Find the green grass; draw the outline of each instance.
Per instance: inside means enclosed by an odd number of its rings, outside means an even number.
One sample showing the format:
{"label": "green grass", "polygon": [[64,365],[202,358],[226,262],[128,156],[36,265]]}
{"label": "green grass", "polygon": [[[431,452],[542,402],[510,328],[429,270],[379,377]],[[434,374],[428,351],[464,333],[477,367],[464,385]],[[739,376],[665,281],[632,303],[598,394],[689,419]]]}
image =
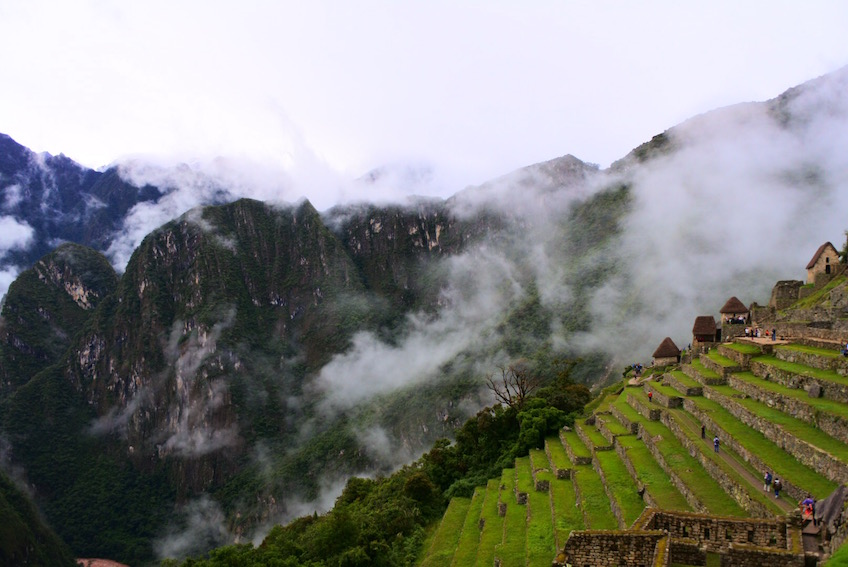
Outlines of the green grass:
{"label": "green grass", "polygon": [[524,566],[526,557],[525,551],[527,527],[525,506],[517,504],[513,492],[515,485],[515,469],[504,469],[502,476],[502,493],[501,500],[508,503],[503,526],[503,542],[495,547],[495,556],[501,559],[502,567]]}
{"label": "green grass", "polygon": [[[528,567],[549,567],[552,559],[555,555],[557,550],[556,546],[550,496],[548,492],[541,492],[533,490],[528,495],[529,509],[526,540],[527,562]],[[547,472],[541,472],[536,476],[540,480],[546,480],[553,482],[553,476]]]}
{"label": "green grass", "polygon": [[491,567],[494,562],[494,547],[503,541],[503,529],[504,519],[498,515],[498,499],[500,483],[499,479],[490,479],[487,484],[485,499],[481,513],[481,517],[485,522],[479,538],[479,544],[477,548],[476,567]]}
{"label": "green grass", "polygon": [[741,422],[726,409],[717,402],[704,398],[698,398],[692,400],[700,410],[704,412],[731,437],[770,466],[773,470],[778,471],[781,478],[787,478],[795,485],[820,499],[826,497],[837,487],[836,483],[829,481],[813,470],[799,462],[796,458],[769,440],[761,433]]}
{"label": "green grass", "polygon": [[836,551],[823,565],[823,567],[848,567],[848,545],[842,544]]}
{"label": "green grass", "polygon": [[584,420],[577,420],[574,425],[581,429],[595,447],[608,447],[610,444],[608,440],[599,432],[595,426],[586,424]]}
{"label": "green grass", "polygon": [[455,567],[472,567],[476,564],[476,560],[480,535],[479,522],[484,502],[487,496],[486,488],[482,487],[477,487],[475,489],[468,509],[454,556],[452,566]]}
{"label": "green grass", "polygon": [[533,471],[550,470],[550,464],[547,455],[543,449],[531,449],[529,452],[530,463]]}
{"label": "green grass", "polygon": [[655,391],[665,395],[671,398],[680,397],[685,397],[679,392],[671,386],[667,386],[657,383],[653,383],[649,386]]}
{"label": "green grass", "polygon": [[516,489],[520,492],[528,493],[534,490],[534,484],[531,467],[530,456],[515,458],[516,484]]}
{"label": "green grass", "polygon": [[753,361],[760,362],[765,364],[793,374],[815,378],[844,385],[848,385],[848,379],[831,370],[825,370],[811,367],[801,364],[780,360],[772,356],[761,356],[753,359]]}
{"label": "green grass", "polygon": [[[848,445],[828,435],[813,425],[775,409],[769,407],[765,404],[750,398],[733,398],[733,401],[739,404],[752,413],[777,425],[781,426],[785,431],[806,442],[817,447],[848,465]],[[718,393],[728,397],[731,397],[738,392],[729,386],[715,386],[709,387]]]}
{"label": "green grass", "polygon": [[582,441],[574,430],[571,431],[563,432],[562,437],[571,449],[573,454],[578,457],[591,457],[591,452]]}
{"label": "green grass", "polygon": [[629,527],[643,511],[645,504],[638,492],[637,487],[619,456],[615,451],[597,452],[595,456],[606,480],[607,486],[615,499],[622,514],[626,526]]}
{"label": "green grass", "polygon": [[711,360],[726,368],[731,367],[738,366],[738,363],[720,354],[716,350],[712,350],[705,355]]}
{"label": "green grass", "polygon": [[597,411],[605,411],[608,406],[616,397],[616,392],[624,386],[623,382],[618,382],[620,383],[613,384],[605,388],[591,401],[584,407],[584,415],[588,415]]}
{"label": "green grass", "polygon": [[846,276],[841,275],[836,277],[835,277],[823,287],[823,288],[796,302],[789,308],[794,309],[800,309],[809,308],[826,302],[825,298],[829,293],[833,289],[846,281]]}
{"label": "green grass", "polygon": [[669,467],[678,477],[698,498],[712,514],[731,516],[746,516],[747,512],[734,500],[726,494],[720,486],[695,458],[691,457],[688,452],[667,427],[658,421],[650,421],[640,416],[639,422],[652,439],[660,438],[655,443],[659,452]]}
{"label": "green grass", "polygon": [[630,388],[624,391],[617,401],[612,404],[629,422],[637,422],[644,418],[626,402],[626,393],[637,390],[636,388]]}
{"label": "green grass", "polygon": [[618,530],[618,523],[609,505],[609,501],[600,478],[591,465],[581,465],[574,468],[575,482],[579,488],[582,506],[587,529],[600,530]]}
{"label": "green grass", "polygon": [[705,379],[716,379],[720,378],[719,374],[712,370],[705,367],[699,360],[696,359],[691,362],[691,366]]}
{"label": "green grass", "polygon": [[680,370],[674,370],[669,373],[673,376],[676,381],[685,386],[691,388],[696,388],[702,386],[697,381],[691,378],[682,371]]}
{"label": "green grass", "polygon": [[420,567],[437,567],[449,565],[456,549],[462,528],[471,502],[471,498],[457,497],[451,500],[433,539],[429,552]]}
{"label": "green grass", "polygon": [[618,420],[611,416],[604,416],[603,418],[599,417],[595,418],[601,421],[609,432],[616,436],[627,435],[631,434],[630,429],[621,424]]}
{"label": "green grass", "polygon": [[664,509],[674,510],[691,511],[691,507],[681,493],[672,483],[670,478],[657,462],[642,441],[634,437],[620,438],[618,441],[623,447],[636,472],[638,480],[642,483],[657,505]]}
{"label": "green grass", "polygon": [[848,405],[832,400],[825,398],[811,398],[805,391],[800,389],[787,387],[780,383],[768,381],[757,376],[750,372],[734,373],[734,377],[753,385],[763,390],[769,391],[783,396],[795,399],[802,403],[812,407],[819,412],[823,412],[848,419]]}
{"label": "green grass", "polygon": [[577,502],[574,486],[571,480],[552,480],[550,496],[553,508],[554,528],[558,548],[563,546],[571,530],[584,530],[584,521],[581,509]]}
{"label": "green grass", "polygon": [[724,345],[725,347],[745,355],[756,355],[761,353],[760,348],[754,345],[745,343],[740,343],[734,342],[732,343],[727,343]]}
{"label": "green grass", "polygon": [[545,439],[545,444],[547,451],[550,455],[551,464],[558,469],[567,469],[571,468],[571,463],[559,437],[552,436]]}
{"label": "green grass", "polygon": [[782,508],[776,504],[775,500],[759,489],[759,480],[761,472],[756,470],[728,447],[722,447],[723,453],[729,456],[752,474],[754,479],[753,483],[717,453],[716,453],[700,439],[699,425],[693,417],[683,410],[673,410],[670,414],[691,444],[695,445],[701,453],[702,457],[707,459],[720,469],[730,478],[735,479],[736,483],[745,488],[751,500],[757,501],[776,515],[780,515],[784,513]]}
{"label": "green grass", "polygon": [[789,345],[777,345],[774,350],[793,351],[836,359],[844,357],[838,350],[818,347],[816,347],[793,343]]}

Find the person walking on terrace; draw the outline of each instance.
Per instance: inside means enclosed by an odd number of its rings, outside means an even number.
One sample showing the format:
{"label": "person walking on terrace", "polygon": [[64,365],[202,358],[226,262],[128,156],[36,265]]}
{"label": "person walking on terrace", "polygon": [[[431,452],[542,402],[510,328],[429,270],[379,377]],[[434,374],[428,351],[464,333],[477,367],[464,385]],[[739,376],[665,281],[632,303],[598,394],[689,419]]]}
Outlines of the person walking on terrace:
{"label": "person walking on terrace", "polygon": [[714,447],[714,452],[718,453],[719,451],[720,441],[718,437],[719,436],[715,436],[713,441]]}
{"label": "person walking on terrace", "polygon": [[652,391],[648,391],[647,397],[648,395],[649,402],[653,402],[652,401],[653,394]]}
{"label": "person walking on terrace", "polygon": [[705,439],[705,433],[706,433],[705,429],[705,425],[703,423],[701,426],[701,435],[702,439]]}
{"label": "person walking on terrace", "polygon": [[779,494],[781,489],[782,489],[782,484],[779,478],[775,478],[773,483],[775,498],[779,498]]}
{"label": "person walking on terrace", "polygon": [[770,472],[768,471],[767,470],[764,476],[764,491],[769,492],[771,487],[772,481],[772,476]]}

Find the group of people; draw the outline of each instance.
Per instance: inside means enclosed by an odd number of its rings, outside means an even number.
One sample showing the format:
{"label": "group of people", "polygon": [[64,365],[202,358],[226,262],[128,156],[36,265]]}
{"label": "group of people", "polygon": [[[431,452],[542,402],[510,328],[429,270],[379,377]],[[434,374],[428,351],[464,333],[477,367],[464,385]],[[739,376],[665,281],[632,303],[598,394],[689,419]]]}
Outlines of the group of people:
{"label": "group of people", "polygon": [[[759,338],[763,336],[767,338],[771,337],[772,340],[776,340],[776,336],[777,334],[776,329],[767,330],[762,330],[758,327],[745,327],[745,336],[751,338]],[[845,346],[848,348],[848,345]]]}
{"label": "group of people", "polygon": [[724,320],[725,322],[733,324],[743,324],[747,322],[747,321],[746,317],[742,316],[727,316]]}
{"label": "group of people", "polygon": [[776,477],[773,478],[770,471],[766,471],[764,475],[764,491],[768,493],[773,485],[775,498],[779,498],[780,491],[782,490],[782,483],[780,479]]}

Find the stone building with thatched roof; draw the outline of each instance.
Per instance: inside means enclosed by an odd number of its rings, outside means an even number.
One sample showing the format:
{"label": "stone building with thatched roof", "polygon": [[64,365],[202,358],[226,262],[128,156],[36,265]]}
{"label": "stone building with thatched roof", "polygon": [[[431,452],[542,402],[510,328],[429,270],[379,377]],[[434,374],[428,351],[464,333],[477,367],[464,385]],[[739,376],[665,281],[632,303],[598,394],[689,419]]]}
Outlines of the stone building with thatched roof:
{"label": "stone building with thatched roof", "polygon": [[839,263],[839,253],[831,242],[826,242],[819,247],[806,267],[807,273],[807,284],[815,284],[817,277],[822,277],[828,279],[835,273]]}
{"label": "stone building with thatched roof", "polygon": [[692,332],[693,333],[692,348],[692,352],[696,354],[702,352],[706,349],[716,344],[719,340],[718,336],[719,332],[715,319],[712,315],[696,316]]}
{"label": "stone building with thatched roof", "polygon": [[681,351],[672,340],[670,337],[666,337],[660,344],[653,354],[653,364],[656,366],[664,366],[679,363],[680,359]]}

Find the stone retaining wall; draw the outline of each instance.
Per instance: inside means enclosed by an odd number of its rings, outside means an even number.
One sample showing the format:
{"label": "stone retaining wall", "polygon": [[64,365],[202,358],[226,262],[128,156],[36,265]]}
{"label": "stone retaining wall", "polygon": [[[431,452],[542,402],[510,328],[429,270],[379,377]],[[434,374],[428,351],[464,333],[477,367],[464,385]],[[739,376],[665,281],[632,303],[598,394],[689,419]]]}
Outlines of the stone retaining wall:
{"label": "stone retaining wall", "polygon": [[617,442],[614,449],[625,466],[633,481],[646,506],[653,508],[658,507],[658,504],[642,482],[639,479],[638,472],[630,459],[625,448],[621,444]]}
{"label": "stone retaining wall", "polygon": [[[545,451],[553,473],[557,479],[571,479],[571,468],[564,469],[558,468],[554,463],[549,449],[546,443]],[[562,440],[559,441],[562,443]]]}
{"label": "stone retaining wall", "polygon": [[713,385],[725,385],[727,380],[719,376],[718,378],[708,378],[700,374],[694,366],[688,365],[682,366],[682,370],[686,375],[704,385],[710,386]]}
{"label": "stone retaining wall", "polygon": [[660,420],[661,408],[651,408],[629,393],[627,399],[628,404],[640,414],[647,419],[652,421],[656,421]]}
{"label": "stone retaining wall", "polygon": [[[766,463],[759,458],[759,456],[751,452],[742,445],[719,424],[712,419],[707,412],[702,412],[693,401],[688,399],[684,401],[684,409],[697,418],[713,433],[720,432],[720,437],[724,446],[728,447],[749,463],[756,469],[764,474],[766,470],[773,471],[773,464]],[[799,488],[786,479],[783,475],[778,475],[782,480],[783,486],[786,493],[796,499],[800,500],[806,497],[807,492]]]}
{"label": "stone retaining wall", "polygon": [[593,455],[592,465],[593,469],[597,473],[601,480],[604,491],[607,496],[611,509],[618,523],[618,527],[623,530],[627,528],[624,518],[624,516],[616,500],[612,491],[609,487],[607,480],[598,460]]}
{"label": "stone retaining wall", "polygon": [[784,551],[790,548],[789,529],[798,529],[788,527],[785,519],[734,518],[687,512],[656,510],[638,523],[638,528],[646,530],[661,530],[668,533],[673,539],[696,540],[709,552],[725,553],[731,545],[752,545],[765,549]]}
{"label": "stone retaining wall", "polygon": [[653,395],[653,402],[652,402],[669,409],[681,407],[682,403],[682,398],[679,396],[669,396],[652,388],[647,383],[644,388],[646,392],[651,391]]}
{"label": "stone retaining wall", "polygon": [[775,349],[775,356],[777,359],[800,364],[814,368],[834,371],[843,376],[848,376],[848,357],[832,357],[787,349]]}
{"label": "stone retaining wall", "polygon": [[665,537],[664,533],[658,530],[646,531],[630,531],[624,532],[587,530],[572,532],[563,549],[564,561],[553,565],[564,565],[568,564],[583,567],[608,567],[612,565],[631,567],[653,565],[654,557],[658,542]]}
{"label": "stone retaining wall", "polygon": [[664,413],[661,420],[669,429],[686,449],[693,458],[697,459],[709,474],[721,487],[730,496],[741,506],[753,516],[762,518],[773,517],[773,512],[761,502],[752,498],[749,492],[747,483],[743,484],[725,471],[722,467],[703,452],[701,447],[686,434],[684,428],[669,413]]}
{"label": "stone retaining wall", "polygon": [[741,366],[738,365],[726,367],[709,358],[706,354],[702,354],[699,358],[701,363],[704,367],[713,371],[723,378],[727,378],[728,374],[742,370]]}
{"label": "stone retaining wall", "polygon": [[630,429],[632,434],[637,434],[639,429],[638,422],[631,422],[621,411],[614,407],[612,407],[611,410],[612,415],[624,426]]}
{"label": "stone retaining wall", "polygon": [[751,365],[751,371],[757,376],[770,381],[781,384],[789,388],[799,389],[809,392],[812,387],[819,386],[824,397],[842,403],[848,403],[848,385],[838,383],[784,370],[762,362],[753,361]]}
{"label": "stone retaining wall", "polygon": [[668,384],[686,396],[701,396],[703,392],[702,386],[692,387],[684,385],[671,374],[664,374],[664,382]]}
{"label": "stone retaining wall", "polygon": [[684,482],[678,476],[665,460],[649,433],[640,424],[639,435],[645,445],[656,461],[668,476],[671,482],[683,496],[694,510],[702,513],[707,512],[707,508],[692,491],[688,485]]}
{"label": "stone retaining wall", "polygon": [[[726,345],[720,345],[718,348],[718,353],[732,360],[738,364],[742,369],[746,369],[749,367],[751,359],[755,356],[760,356],[763,352],[755,354],[748,354],[740,352]],[[755,345],[759,347],[761,345]]]}
{"label": "stone retaining wall", "polygon": [[609,445],[599,446],[595,445],[583,428],[575,425],[575,430],[578,436],[581,440],[591,452],[598,451],[608,451],[613,449],[613,445],[611,441]]}
{"label": "stone retaining wall", "polygon": [[776,424],[755,414],[731,398],[718,393],[710,388],[705,388],[703,396],[719,403],[735,417],[750,427],[760,432],[767,438],[794,456],[802,463],[812,468],[830,480],[848,485],[848,466],[821,449],[800,439]]}
{"label": "stone retaining wall", "polygon": [[[591,456],[588,457],[584,456],[577,456],[569,444],[562,436],[560,433],[560,439],[572,464],[575,465],[586,465],[591,464]],[[579,431],[578,436],[579,438]]]}
{"label": "stone retaining wall", "polygon": [[814,425],[831,436],[848,444],[848,419],[826,412],[819,411],[812,406],[798,399],[760,388],[754,384],[731,376],[729,383],[733,388],[770,407]]}

